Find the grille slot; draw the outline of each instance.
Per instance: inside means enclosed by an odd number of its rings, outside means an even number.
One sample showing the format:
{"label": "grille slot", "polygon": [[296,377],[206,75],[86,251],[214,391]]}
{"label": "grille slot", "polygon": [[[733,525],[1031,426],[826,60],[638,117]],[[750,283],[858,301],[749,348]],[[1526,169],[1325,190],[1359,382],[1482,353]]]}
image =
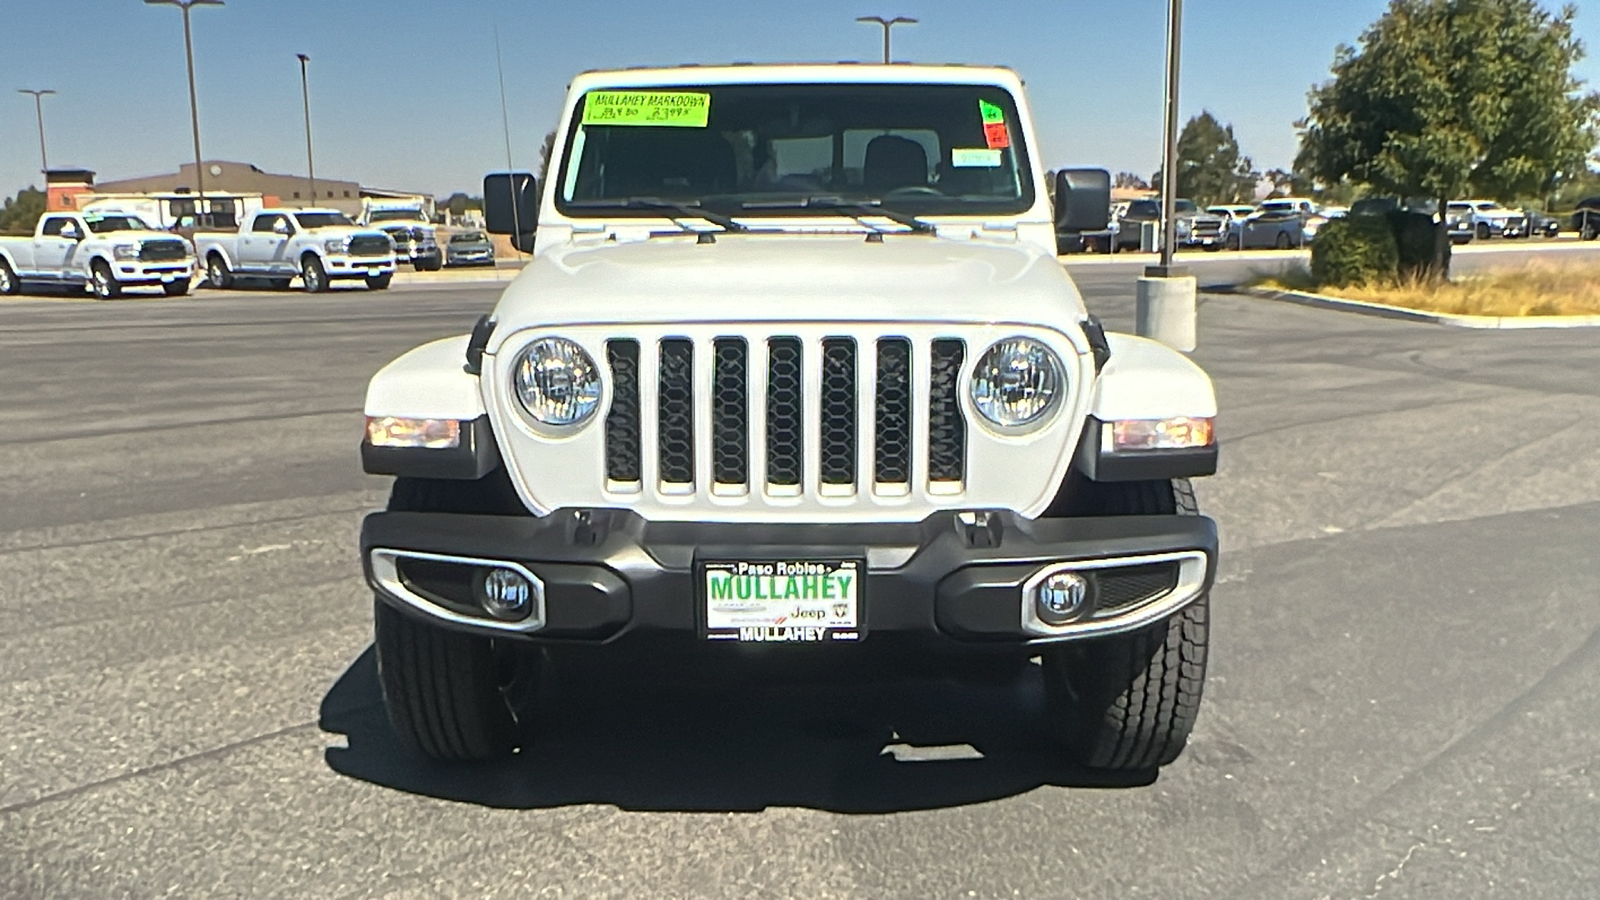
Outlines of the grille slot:
{"label": "grille slot", "polygon": [[1097,616],[1114,615],[1122,610],[1154,599],[1175,589],[1179,582],[1180,568],[1178,562],[1162,562],[1132,567],[1103,570],[1096,574]]}
{"label": "grille slot", "polygon": [[773,486],[799,488],[802,480],[804,433],[803,372],[803,349],[800,339],[793,337],[772,338],[768,343],[768,375],[766,429],[767,437],[767,482]]}
{"label": "grille slot", "polygon": [[821,482],[825,485],[843,486],[855,484],[857,461],[857,375],[856,342],[849,338],[827,338],[822,343],[821,374],[820,443],[819,454]]}
{"label": "grille slot", "polygon": [[638,484],[641,480],[640,437],[639,357],[640,351],[638,342],[633,340],[612,340],[607,343],[606,351],[612,376],[612,405],[605,421],[605,452],[607,479],[615,483]]}
{"label": "grille slot", "polygon": [[742,338],[721,338],[714,342],[715,365],[713,379],[712,418],[712,454],[713,478],[717,484],[744,486],[748,484],[749,430],[748,347]]}
{"label": "grille slot", "polygon": [[692,485],[695,479],[694,424],[693,342],[684,338],[669,338],[661,341],[659,347],[660,367],[658,389],[658,451],[660,480],[666,485]]}
{"label": "grille slot", "polygon": [[877,483],[892,485],[909,484],[913,437],[911,386],[911,342],[903,338],[886,338],[877,341],[877,368],[875,410],[874,478]]}
{"label": "grille slot", "polygon": [[930,353],[929,428],[928,466],[930,482],[960,483],[965,477],[966,425],[960,409],[958,390],[959,377],[964,357],[964,342],[954,339],[933,340]]}

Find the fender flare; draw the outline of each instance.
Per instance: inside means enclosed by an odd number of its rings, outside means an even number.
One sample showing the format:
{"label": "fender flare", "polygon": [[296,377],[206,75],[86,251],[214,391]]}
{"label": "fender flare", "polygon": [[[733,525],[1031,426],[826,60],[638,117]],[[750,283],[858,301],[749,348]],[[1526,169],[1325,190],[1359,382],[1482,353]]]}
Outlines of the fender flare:
{"label": "fender flare", "polygon": [[1106,334],[1111,356],[1097,379],[1072,467],[1084,476],[1097,481],[1121,481],[1197,477],[1215,474],[1218,456],[1216,443],[1201,448],[1123,453],[1109,453],[1102,440],[1104,424],[1120,420],[1159,420],[1177,418],[1215,419],[1218,410],[1213,383],[1207,374],[1184,354],[1154,340],[1123,334]]}
{"label": "fender flare", "polygon": [[374,474],[465,480],[479,480],[502,464],[483,401],[479,376],[468,370],[466,363],[470,335],[461,335],[432,342],[409,351],[379,370],[369,383],[363,410],[368,418],[444,419],[460,422],[460,442],[458,447],[439,449],[376,447],[364,436],[361,448],[364,471]]}

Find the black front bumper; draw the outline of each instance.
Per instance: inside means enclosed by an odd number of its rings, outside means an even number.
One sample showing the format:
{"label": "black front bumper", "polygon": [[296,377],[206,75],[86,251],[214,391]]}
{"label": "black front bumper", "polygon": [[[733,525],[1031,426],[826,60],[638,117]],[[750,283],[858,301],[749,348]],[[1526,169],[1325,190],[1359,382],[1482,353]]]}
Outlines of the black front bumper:
{"label": "black front bumper", "polygon": [[[374,575],[374,549],[513,563],[533,572],[544,584],[545,613],[542,628],[512,636],[531,640],[601,643],[639,636],[674,636],[697,642],[704,634],[703,603],[696,581],[699,561],[711,560],[856,558],[867,560],[867,574],[862,588],[863,644],[892,634],[954,647],[1003,644],[1018,645],[1127,630],[1150,621],[1132,607],[1079,633],[1043,636],[1022,626],[1022,586],[1047,564],[1128,559],[1130,567],[1163,555],[1185,554],[1204,570],[1188,591],[1190,599],[1211,586],[1218,546],[1215,522],[1203,516],[1147,516],[1030,520],[1008,513],[938,513],[918,523],[875,523],[822,525],[649,522],[626,509],[562,510],[544,517],[484,516],[405,512],[374,512],[362,523],[361,544],[365,575],[382,598],[412,615],[428,617],[429,611],[386,590]],[[445,627],[505,637],[507,627],[484,616],[481,623],[459,615],[432,618]]]}

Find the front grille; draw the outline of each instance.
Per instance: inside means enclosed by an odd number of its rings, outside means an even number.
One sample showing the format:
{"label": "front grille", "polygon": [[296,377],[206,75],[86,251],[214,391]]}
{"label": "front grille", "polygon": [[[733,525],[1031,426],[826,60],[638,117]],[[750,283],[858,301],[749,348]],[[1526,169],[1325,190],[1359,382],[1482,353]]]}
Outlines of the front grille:
{"label": "front grille", "polygon": [[153,262],[182,260],[188,256],[188,251],[183,241],[171,240],[154,240],[144,242],[141,247],[139,257],[141,261],[149,261]]}
{"label": "front grille", "polygon": [[[961,493],[967,472],[967,429],[957,391],[966,346],[955,338],[916,342],[903,337],[780,336],[720,337],[699,343],[684,337],[665,337],[644,348],[633,339],[611,339],[604,350],[611,373],[611,400],[604,426],[606,480],[611,491],[630,492],[651,489],[672,495],[704,490],[723,497],[752,492],[790,498],[812,493],[843,498],[865,489],[903,497],[919,477],[938,493]],[[926,414],[926,432],[916,428]]]}
{"label": "front grille", "polygon": [[387,238],[369,235],[353,237],[349,242],[348,255],[356,257],[380,257],[389,255],[391,251],[391,244]]}
{"label": "front grille", "polygon": [[1199,218],[1192,220],[1191,233],[1194,238],[1212,238],[1219,237],[1223,230],[1223,223],[1221,219]]}
{"label": "front grille", "polygon": [[1176,562],[1162,562],[1152,564],[1100,571],[1096,575],[1096,615],[1113,615],[1123,610],[1155,599],[1175,589],[1179,581],[1180,565]]}

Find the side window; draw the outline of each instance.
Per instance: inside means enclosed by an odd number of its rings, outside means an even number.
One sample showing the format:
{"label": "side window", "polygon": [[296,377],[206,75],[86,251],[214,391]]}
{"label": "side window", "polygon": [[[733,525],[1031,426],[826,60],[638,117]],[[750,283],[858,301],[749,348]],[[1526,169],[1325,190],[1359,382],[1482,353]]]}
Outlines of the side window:
{"label": "side window", "polygon": [[257,233],[272,233],[275,225],[279,217],[274,214],[263,214],[256,217],[252,225],[252,232]]}
{"label": "side window", "polygon": [[69,217],[53,217],[46,220],[43,226],[42,234],[46,236],[60,236],[66,225],[72,221]]}

